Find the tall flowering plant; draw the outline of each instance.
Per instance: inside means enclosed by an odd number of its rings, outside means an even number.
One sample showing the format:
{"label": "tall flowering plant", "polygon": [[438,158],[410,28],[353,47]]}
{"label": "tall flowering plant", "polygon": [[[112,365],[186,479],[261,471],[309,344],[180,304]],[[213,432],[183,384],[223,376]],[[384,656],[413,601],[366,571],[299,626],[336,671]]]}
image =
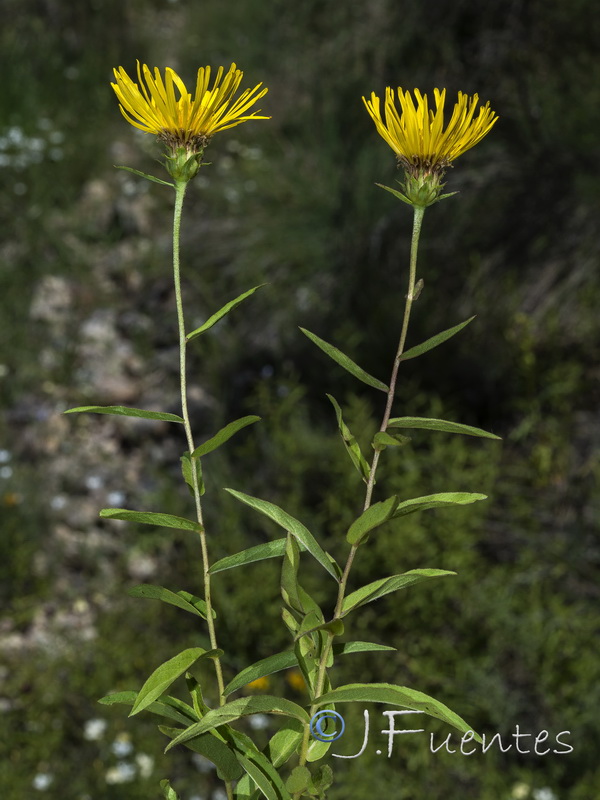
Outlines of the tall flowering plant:
{"label": "tall flowering plant", "polygon": [[[176,516],[160,512],[110,508],[101,510],[100,517],[190,531],[198,537],[204,580],[198,594],[145,583],[129,591],[134,596],[159,600],[195,615],[208,631],[210,649],[191,646],[155,668],[139,691],[110,694],[100,702],[129,705],[131,716],[146,710],[168,721],[158,727],[169,740],[166,750],[181,744],[213,761],[230,800],[297,800],[304,797],[325,798],[334,776],[329,765],[312,766],[325,757],[336,735],[327,726],[329,720],[344,721],[335,709],[337,704],[378,702],[428,714],[479,740],[465,721],[441,702],[414,689],[387,683],[352,683],[334,688],[329,675],[337,657],[357,652],[394,650],[387,646],[361,641],[342,641],[346,618],[360,607],[420,582],[455,574],[445,570],[426,568],[383,577],[348,593],[347,588],[352,565],[360,549],[387,522],[418,511],[467,504],[485,499],[485,495],[469,492],[447,492],[413,498],[395,496],[373,499],[379,461],[388,447],[400,447],[406,440],[401,431],[417,428],[495,439],[495,434],[453,421],[393,415],[400,363],[433,349],[467,326],[471,318],[406,350],[405,346],[410,316],[422,282],[417,282],[417,250],[425,208],[451,195],[442,193],[444,173],[453,161],[487,134],[497,119],[488,105],[478,108],[478,98],[459,93],[449,124],[444,124],[445,91],[434,93],[435,111],[429,109],[427,95],[398,91],[399,109],[393,91],[388,87],[383,108],[375,93],[364,103],[380,134],[394,151],[405,176],[400,190],[382,187],[413,207],[414,219],[405,310],[397,350],[387,384],[367,372],[342,351],[310,331],[300,329],[327,356],[361,382],[384,395],[382,422],[368,454],[363,452],[345,422],[342,406],[329,394],[343,444],[365,487],[364,500],[346,534],[347,550],[343,566],[323,548],[304,524],[275,504],[233,489],[226,489],[235,498],[279,525],[282,537],[211,563],[203,514],[204,490],[202,458],[222,445],[243,428],[260,420],[254,414],[231,422],[199,445],[195,440],[188,411],[186,356],[188,347],[259,287],[254,287],[227,303],[193,331],[186,327],[181,287],[179,238],[183,203],[187,186],[203,165],[204,152],[214,134],[247,121],[269,119],[251,108],[268,92],[260,84],[237,95],[244,74],[233,63],[227,73],[220,67],[211,85],[211,67],[199,68],[194,95],[170,67],[163,74],[138,64],[137,83],[120,67],[112,84],[125,119],[138,129],[157,135],[166,148],[165,166],[172,181],[125,169],[174,189],[173,244],[173,271],[179,335],[181,415],[119,406],[89,406],[70,409],[67,413],[90,412],[167,421],[183,425],[188,449],[181,455],[182,477],[193,495],[194,516]],[[211,592],[213,575],[271,557],[281,560],[282,619],[291,636],[291,648],[251,664],[232,676],[224,674]],[[304,705],[271,695],[234,696],[249,683],[260,684],[270,674],[293,667],[301,674],[307,697]],[[313,559],[337,592],[333,608],[324,610],[298,581],[303,554]],[[285,721],[263,750],[234,725],[240,718],[257,713],[280,715]],[[217,704],[211,707],[190,668],[201,659],[213,662],[215,679]],[[187,703],[170,692],[178,680],[184,678],[189,696]],[[178,795],[167,779],[160,783],[166,800],[177,800]]]}

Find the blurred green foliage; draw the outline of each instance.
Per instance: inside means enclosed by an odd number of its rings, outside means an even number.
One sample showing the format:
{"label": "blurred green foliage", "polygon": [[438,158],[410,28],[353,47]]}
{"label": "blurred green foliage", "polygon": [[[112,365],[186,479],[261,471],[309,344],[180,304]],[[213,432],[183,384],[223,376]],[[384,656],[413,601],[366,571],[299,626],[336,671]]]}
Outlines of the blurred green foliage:
{"label": "blurred green foliage", "polygon": [[[64,513],[65,496],[101,504],[79,472],[89,463],[135,506],[181,513],[189,499],[177,485],[181,442],[143,429],[102,428],[121,448],[80,455],[86,422],[55,428],[60,410],[90,400],[77,337],[96,308],[115,315],[117,329],[171,402],[177,379],[172,367],[175,320],[170,285],[168,192],[137,185],[110,166],[120,162],[152,172],[159,149],[122,122],[109,85],[113,65],[170,64],[189,79],[200,65],[238,63],[251,85],[262,79],[271,90],[260,106],[273,120],[229,131],[210,144],[210,161],[191,189],[184,215],[183,246],[187,309],[200,323],[224,302],[258,283],[269,282],[194,350],[190,373],[204,394],[197,402],[196,428],[207,436],[234,417],[257,412],[264,421],[207,459],[207,510],[213,559],[266,540],[274,531],[219,490],[226,485],[272,500],[303,520],[328,549],[340,556],[346,527],[356,515],[360,485],[340,442],[326,390],[343,402],[347,422],[366,448],[382,410],[370,390],[360,391],[296,330],[299,324],[336,343],[372,373],[386,380],[397,340],[406,276],[411,214],[374,185],[395,179],[393,157],[372,127],[360,98],[387,85],[477,93],[501,115],[493,134],[459,161],[446,178],[459,197],[426,214],[419,270],[426,283],[413,315],[409,346],[476,313],[480,316],[460,337],[403,367],[397,408],[404,414],[439,416],[493,430],[504,437],[504,445],[422,431],[397,453],[386,452],[379,483],[406,496],[467,488],[491,495],[487,504],[411,516],[376,533],[359,553],[351,585],[415,567],[455,569],[458,576],[385,598],[357,615],[348,636],[396,645],[396,654],[358,654],[340,662],[336,683],[359,679],[405,683],[442,699],[482,732],[571,731],[572,755],[431,755],[426,740],[404,738],[389,761],[372,747],[356,760],[329,759],[339,780],[331,798],[371,796],[546,800],[533,792],[548,787],[556,798],[587,800],[597,794],[599,668],[594,646],[598,625],[598,490],[600,428],[597,418],[600,345],[597,220],[600,192],[595,165],[600,140],[599,17],[593,0],[467,3],[371,2],[216,2],[4,0],[0,13],[0,222],[0,451],[0,593],[3,603],[0,660],[0,785],[3,800],[41,795],[55,800],[135,800],[158,796],[157,781],[168,774],[184,800],[209,796],[219,782],[183,749],[162,757],[163,740],[149,721],[95,705],[95,699],[113,690],[137,688],[163,659],[203,639],[183,613],[126,597],[134,558],[159,565],[161,584],[194,591],[200,576],[196,543],[185,536],[110,527]],[[289,644],[279,618],[278,565],[263,562],[215,579],[220,639],[228,651],[230,673]],[[49,275],[64,279],[71,295],[58,322],[32,313],[40,281]],[[348,735],[333,752],[356,753],[362,736],[362,709],[347,708]],[[307,575],[306,587],[329,608],[332,588]],[[103,734],[86,739],[86,723],[105,718]],[[141,452],[159,459],[128,476]],[[301,697],[280,674],[271,689]],[[371,708],[372,725],[383,729],[381,709]],[[55,463],[71,457],[73,468],[56,472]]]}

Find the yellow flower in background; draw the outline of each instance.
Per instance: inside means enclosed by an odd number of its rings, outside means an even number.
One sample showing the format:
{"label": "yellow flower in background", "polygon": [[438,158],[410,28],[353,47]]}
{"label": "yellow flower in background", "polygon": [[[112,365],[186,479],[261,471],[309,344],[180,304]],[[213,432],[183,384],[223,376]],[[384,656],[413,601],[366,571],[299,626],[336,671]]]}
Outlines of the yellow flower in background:
{"label": "yellow flower in background", "polygon": [[234,100],[244,74],[233,63],[225,76],[223,66],[219,68],[210,89],[211,66],[198,68],[195,95],[190,94],[182,80],[172,68],[166,67],[164,78],[157,67],[152,73],[147,65],[140,66],[138,61],[137,66],[138,83],[134,82],[121,66],[113,71],[117,82],[111,84],[119,101],[122,114],[131,125],[147,133],[154,133],[169,146],[174,154],[182,147],[189,156],[202,151],[214,134],[252,119],[270,119],[265,116],[259,116],[259,111],[247,112],[269,90],[259,84],[252,89],[246,89]]}
{"label": "yellow flower in background", "polygon": [[378,132],[396,153],[399,162],[411,175],[443,173],[455,159],[480,141],[491,129],[499,117],[489,108],[489,102],[480,107],[476,118],[475,113],[479,99],[477,94],[471,97],[459,92],[450,120],[444,128],[444,109],[446,90],[434,90],[435,111],[430,109],[427,95],[422,95],[418,89],[414,90],[416,102],[408,91],[398,88],[397,94],[400,108],[397,107],[394,91],[387,86],[383,114],[379,98],[373,92],[369,102],[363,97],[364,103],[376,126]]}
{"label": "yellow flower in background", "polygon": [[291,687],[297,691],[303,691],[307,688],[306,683],[302,674],[298,669],[291,669],[287,674],[286,679],[288,683]]}
{"label": "yellow flower in background", "polygon": [[266,691],[269,687],[270,682],[268,677],[260,677],[246,685],[245,689],[252,691]]}
{"label": "yellow flower in background", "polygon": [[12,507],[16,506],[20,503],[22,499],[20,495],[16,493],[12,492],[8,492],[3,495],[2,500],[2,504],[7,507]]}

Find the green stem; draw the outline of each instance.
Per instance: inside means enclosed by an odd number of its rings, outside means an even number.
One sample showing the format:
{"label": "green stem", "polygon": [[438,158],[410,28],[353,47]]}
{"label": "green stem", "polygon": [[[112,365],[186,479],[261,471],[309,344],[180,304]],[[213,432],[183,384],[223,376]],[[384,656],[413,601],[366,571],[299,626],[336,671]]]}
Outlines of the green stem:
{"label": "green stem", "polygon": [[[175,181],[175,198],[173,224],[173,267],[179,338],[181,403],[185,434],[190,455],[194,452],[195,446],[189,416],[187,396],[186,345],[185,321],[183,308],[180,273],[180,232],[183,203],[188,181]],[[197,471],[193,463],[191,471],[196,514],[200,529],[199,533],[202,557],[204,596],[211,649],[218,648],[212,609],[211,588],[209,569],[208,551],[202,511],[200,489]],[[219,705],[225,704],[223,674],[220,659],[215,657],[214,662],[219,694]],[[233,799],[233,791],[231,782],[226,782],[227,796],[229,800]]]}
{"label": "green stem", "polygon": [[[404,350],[415,290],[418,249],[420,234],[425,207],[414,206],[413,226],[411,244],[409,282],[404,311],[402,327],[398,346],[393,365],[385,409],[379,432],[386,432],[391,414],[396,388],[399,368]],[[352,545],[340,582],[337,602],[334,614],[334,619],[340,615],[349,573],[357,550],[357,545]],[[370,508],[378,463],[381,451],[375,450],[367,483],[366,495],[363,510]]]}
{"label": "green stem", "polygon": [[[386,432],[391,413],[396,387],[399,367],[404,349],[415,290],[418,246],[425,207],[414,206],[413,227],[411,245],[409,284],[406,298],[402,328],[398,347],[393,366],[385,410],[379,432]],[[364,509],[369,508],[371,501],[379,458],[381,451],[375,450],[368,481]]]}
{"label": "green stem", "polygon": [[[415,291],[418,247],[425,207],[414,206],[413,226],[411,244],[409,281],[402,326],[399,342],[393,365],[384,413],[379,431],[384,433],[387,429],[395,396],[399,367],[404,349]],[[317,701],[323,690],[326,674],[326,664],[328,660],[334,637],[332,633],[328,632],[328,639],[325,645],[321,656],[315,691],[315,701],[311,707],[310,716],[314,714],[318,705]],[[333,618],[340,618],[348,579],[357,549],[357,545],[352,545],[339,585],[338,595]],[[370,508],[378,463],[381,451],[376,450],[374,454],[367,483],[366,495],[363,510]],[[306,760],[308,741],[308,725],[300,756],[300,764],[304,764]]]}

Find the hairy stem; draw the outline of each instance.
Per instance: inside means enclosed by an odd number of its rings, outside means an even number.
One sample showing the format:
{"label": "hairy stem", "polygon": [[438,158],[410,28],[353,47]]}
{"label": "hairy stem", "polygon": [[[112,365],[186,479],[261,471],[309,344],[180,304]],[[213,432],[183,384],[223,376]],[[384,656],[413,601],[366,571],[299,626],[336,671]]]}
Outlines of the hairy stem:
{"label": "hairy stem", "polygon": [[[403,321],[399,343],[393,365],[386,405],[379,432],[385,432],[388,425],[395,395],[398,373],[402,354],[404,350],[415,290],[418,247],[422,222],[425,208],[414,206],[414,212],[410,259],[410,268],[408,292],[406,298]],[[381,451],[376,450],[373,459],[367,484],[367,488],[364,506],[365,511],[370,506],[379,458]]]}
{"label": "hairy stem", "polygon": [[[415,206],[414,211],[410,258],[410,266],[408,290],[406,297],[402,327],[398,346],[393,365],[384,413],[380,427],[380,432],[386,432],[390,418],[396,390],[399,367],[404,350],[415,290],[418,248],[421,229],[425,208]],[[349,573],[357,550],[357,545],[352,545],[340,582],[337,602],[334,614],[334,619],[340,616]],[[378,463],[381,451],[375,450],[369,474],[363,511],[370,508]]]}
{"label": "hairy stem", "polygon": [[[409,281],[399,342],[392,369],[385,409],[379,431],[386,432],[389,422],[396,391],[398,373],[402,355],[405,345],[412,306],[415,298],[415,292],[418,246],[425,208],[414,206],[413,226],[411,244]],[[335,635],[328,631],[328,639],[321,656],[315,691],[315,701],[311,707],[310,716],[314,714],[318,706],[318,698],[323,692],[326,675],[326,665]],[[358,548],[357,545],[352,545],[340,580],[337,600],[333,617],[335,619],[340,618],[349,574]],[[367,510],[371,504],[374,485],[380,454],[380,450],[375,450],[368,479],[363,511]],[[300,764],[305,764],[308,744],[308,727],[303,743],[300,758]]]}
{"label": "hairy stem", "polygon": [[[187,181],[177,181],[175,185],[175,198],[173,224],[173,267],[179,337],[181,402],[185,433],[190,456],[194,451],[195,447],[189,416],[187,397],[186,342],[185,322],[182,298],[180,270],[180,231],[183,203],[187,186]],[[195,464],[192,463],[192,483],[197,519],[200,526],[199,534],[202,558],[204,596],[211,649],[218,649],[212,606],[208,551],[202,511],[199,481]],[[220,706],[225,703],[223,674],[220,659],[215,657],[214,662],[217,681]],[[233,798],[232,782],[226,782],[228,800]]]}

